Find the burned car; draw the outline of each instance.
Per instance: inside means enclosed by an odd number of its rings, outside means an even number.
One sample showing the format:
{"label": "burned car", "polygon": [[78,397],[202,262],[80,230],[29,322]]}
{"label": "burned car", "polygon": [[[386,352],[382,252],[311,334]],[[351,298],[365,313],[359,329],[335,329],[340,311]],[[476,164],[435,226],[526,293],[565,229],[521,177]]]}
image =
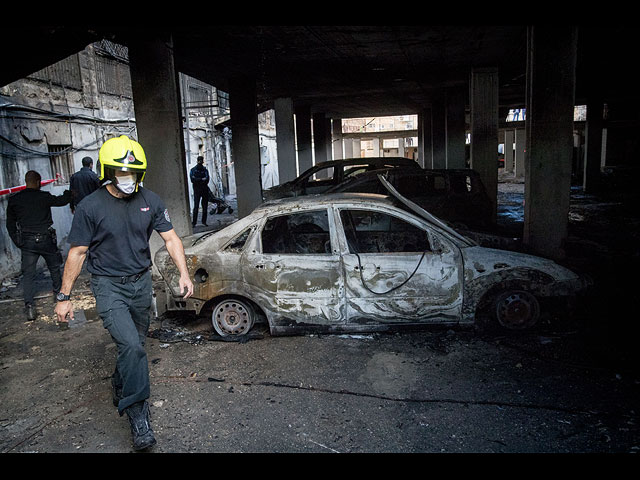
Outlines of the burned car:
{"label": "burned car", "polygon": [[462,325],[475,323],[481,306],[491,312],[492,323],[507,329],[525,329],[536,324],[540,316],[540,300],[548,297],[573,295],[588,286],[583,278],[552,261],[529,255],[481,247],[417,205],[401,196],[387,183],[392,196],[372,194],[348,194],[314,195],[266,202],[245,217],[221,230],[183,238],[189,272],[194,280],[194,295],[184,301],[178,290],[179,273],[164,247],[155,254],[155,263],[164,281],[157,290],[158,304],[168,310],[188,310],[211,316],[214,330],[222,336],[245,335],[257,319],[266,317],[272,336],[311,332],[368,332],[389,330],[400,327],[440,324]]}
{"label": "burned car", "polygon": [[265,200],[272,200],[280,198],[322,193],[359,173],[388,168],[402,167],[421,171],[420,165],[412,159],[401,157],[372,157],[368,158],[355,158],[322,162],[307,170],[293,180],[273,187],[262,192]]}

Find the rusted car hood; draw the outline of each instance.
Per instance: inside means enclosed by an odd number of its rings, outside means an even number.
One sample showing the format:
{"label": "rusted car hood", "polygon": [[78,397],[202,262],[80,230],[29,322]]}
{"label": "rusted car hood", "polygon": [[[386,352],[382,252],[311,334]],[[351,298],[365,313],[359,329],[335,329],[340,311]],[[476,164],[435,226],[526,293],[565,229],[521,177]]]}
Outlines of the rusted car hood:
{"label": "rusted car hood", "polygon": [[473,272],[474,276],[487,275],[502,270],[518,268],[526,268],[538,270],[551,276],[556,281],[565,281],[574,280],[580,278],[577,274],[553,261],[548,259],[527,254],[483,247],[478,246],[461,248],[463,255],[465,270]]}

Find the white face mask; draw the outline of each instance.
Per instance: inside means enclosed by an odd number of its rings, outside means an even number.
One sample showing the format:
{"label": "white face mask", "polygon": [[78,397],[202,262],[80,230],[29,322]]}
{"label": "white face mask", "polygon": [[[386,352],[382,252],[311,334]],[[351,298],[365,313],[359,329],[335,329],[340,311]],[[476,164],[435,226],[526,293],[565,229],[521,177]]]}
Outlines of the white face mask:
{"label": "white face mask", "polygon": [[129,175],[117,177],[117,181],[116,186],[121,192],[128,195],[134,192],[136,187],[137,179],[136,174],[129,174]]}

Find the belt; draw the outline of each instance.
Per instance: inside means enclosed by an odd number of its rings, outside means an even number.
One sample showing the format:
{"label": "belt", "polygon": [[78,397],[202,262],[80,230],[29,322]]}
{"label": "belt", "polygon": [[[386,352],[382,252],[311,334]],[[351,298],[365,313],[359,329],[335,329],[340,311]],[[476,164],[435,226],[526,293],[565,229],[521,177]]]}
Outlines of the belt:
{"label": "belt", "polygon": [[124,284],[131,282],[135,282],[139,279],[146,273],[150,270],[146,269],[138,273],[128,276],[114,276],[98,275],[94,275],[100,277],[100,276],[108,278],[117,283]]}
{"label": "belt", "polygon": [[123,284],[131,282],[136,282],[141,276],[149,270],[145,270],[141,272],[140,273],[129,276],[121,277],[119,277],[121,285],[122,284]]}

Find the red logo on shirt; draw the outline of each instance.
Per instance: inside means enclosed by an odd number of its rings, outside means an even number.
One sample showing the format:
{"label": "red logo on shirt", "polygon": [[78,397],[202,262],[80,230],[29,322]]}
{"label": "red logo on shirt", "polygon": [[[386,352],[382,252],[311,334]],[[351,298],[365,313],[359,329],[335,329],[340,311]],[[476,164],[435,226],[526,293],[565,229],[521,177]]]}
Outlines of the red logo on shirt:
{"label": "red logo on shirt", "polygon": [[140,209],[141,211],[145,211],[145,212],[150,210],[150,207],[141,207]]}

